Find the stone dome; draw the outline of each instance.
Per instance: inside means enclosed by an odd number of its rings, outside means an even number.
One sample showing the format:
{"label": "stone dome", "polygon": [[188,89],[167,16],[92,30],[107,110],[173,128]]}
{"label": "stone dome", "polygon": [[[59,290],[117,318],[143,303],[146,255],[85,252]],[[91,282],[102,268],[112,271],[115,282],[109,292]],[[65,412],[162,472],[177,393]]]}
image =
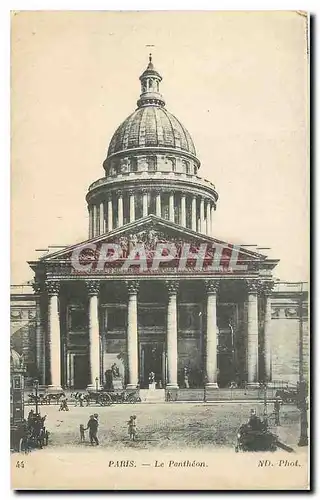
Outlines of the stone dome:
{"label": "stone dome", "polygon": [[176,117],[170,113],[162,106],[149,104],[137,109],[118,127],[111,140],[108,151],[108,157],[118,152],[132,149],[149,147],[172,148],[189,153],[196,156],[195,146],[189,133]]}

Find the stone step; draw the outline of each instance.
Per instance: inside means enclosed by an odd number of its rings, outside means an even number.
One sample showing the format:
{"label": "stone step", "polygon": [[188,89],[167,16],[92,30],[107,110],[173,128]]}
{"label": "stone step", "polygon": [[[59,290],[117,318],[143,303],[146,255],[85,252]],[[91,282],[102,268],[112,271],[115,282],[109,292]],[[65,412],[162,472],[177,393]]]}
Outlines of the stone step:
{"label": "stone step", "polygon": [[140,389],[140,394],[141,402],[165,402],[165,390],[163,389],[157,389],[153,390],[149,389]]}

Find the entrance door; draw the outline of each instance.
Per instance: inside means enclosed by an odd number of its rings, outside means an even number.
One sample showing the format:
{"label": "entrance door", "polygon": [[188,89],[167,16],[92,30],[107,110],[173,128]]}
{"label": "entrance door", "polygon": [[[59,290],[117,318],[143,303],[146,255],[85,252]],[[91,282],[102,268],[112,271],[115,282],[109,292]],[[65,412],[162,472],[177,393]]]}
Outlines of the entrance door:
{"label": "entrance door", "polygon": [[76,354],[74,357],[74,389],[84,389],[88,386],[89,382],[89,362],[88,355],[80,355]]}
{"label": "entrance door", "polygon": [[140,345],[140,382],[141,388],[148,388],[149,384],[149,376],[150,372],[155,372],[156,387],[159,387],[160,383],[162,387],[164,386],[163,373],[163,345],[158,343],[145,343]]}

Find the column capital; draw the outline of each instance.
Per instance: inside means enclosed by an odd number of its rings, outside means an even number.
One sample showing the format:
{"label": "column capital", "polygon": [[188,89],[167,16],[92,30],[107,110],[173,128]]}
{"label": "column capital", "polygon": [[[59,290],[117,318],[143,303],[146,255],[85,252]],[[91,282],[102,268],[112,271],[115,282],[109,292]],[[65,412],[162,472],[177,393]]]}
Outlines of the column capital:
{"label": "column capital", "polygon": [[58,295],[60,290],[60,282],[58,281],[46,281],[45,284],[45,288],[49,296],[50,295]]}
{"label": "column capital", "polygon": [[261,280],[255,279],[247,279],[246,282],[248,294],[258,294],[261,288]]}
{"label": "column capital", "polygon": [[141,187],[140,192],[144,195],[149,193],[149,189],[147,188],[142,188]]}
{"label": "column capital", "polygon": [[117,190],[116,193],[118,197],[119,198],[123,197],[123,191],[121,190]]}
{"label": "column capital", "polygon": [[215,294],[218,292],[220,285],[220,280],[216,280],[212,279],[213,280],[205,280],[205,285],[207,293],[208,294]]}
{"label": "column capital", "polygon": [[128,192],[129,196],[134,196],[136,192],[136,190],[134,189],[130,189]]}
{"label": "column capital", "polygon": [[178,281],[174,281],[168,280],[169,281],[165,281],[165,285],[167,289],[168,293],[169,296],[177,294],[179,287],[179,283]]}
{"label": "column capital", "polygon": [[155,190],[154,188],[154,193],[157,195],[161,195],[163,191],[161,188],[156,188]]}
{"label": "column capital", "polygon": [[100,288],[100,281],[88,280],[85,281],[85,282],[88,294],[90,296],[98,295]]}
{"label": "column capital", "polygon": [[272,281],[262,281],[260,284],[259,292],[265,296],[270,296],[274,287],[275,283]]}
{"label": "column capital", "polygon": [[138,293],[139,287],[139,281],[133,280],[131,281],[127,281],[125,282],[128,292],[129,295],[135,295]]}
{"label": "column capital", "polygon": [[35,294],[40,294],[43,290],[44,286],[43,288],[43,283],[42,283],[38,281],[34,281],[32,284],[33,289]]}

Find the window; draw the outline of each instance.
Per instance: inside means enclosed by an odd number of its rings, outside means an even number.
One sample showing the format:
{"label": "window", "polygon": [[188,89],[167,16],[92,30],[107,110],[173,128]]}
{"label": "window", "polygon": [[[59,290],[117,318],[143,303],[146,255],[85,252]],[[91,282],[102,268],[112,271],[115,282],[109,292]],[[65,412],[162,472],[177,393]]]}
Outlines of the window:
{"label": "window", "polygon": [[70,308],[69,311],[69,329],[73,332],[82,331],[87,329],[88,325],[87,314],[85,310],[84,309],[76,308]]}
{"label": "window", "polygon": [[151,171],[155,171],[156,169],[156,157],[148,157],[147,159],[148,169],[149,173]]}
{"label": "window", "polygon": [[169,158],[168,161],[171,167],[172,168],[170,168],[172,172],[175,172],[176,170],[176,162],[175,158]]}
{"label": "window", "polygon": [[191,173],[190,166],[190,162],[186,161],[181,162],[183,163],[184,171],[186,174],[190,174]]}
{"label": "window", "polygon": [[137,158],[133,157],[135,158],[131,158],[130,163],[130,172],[137,172]]}

